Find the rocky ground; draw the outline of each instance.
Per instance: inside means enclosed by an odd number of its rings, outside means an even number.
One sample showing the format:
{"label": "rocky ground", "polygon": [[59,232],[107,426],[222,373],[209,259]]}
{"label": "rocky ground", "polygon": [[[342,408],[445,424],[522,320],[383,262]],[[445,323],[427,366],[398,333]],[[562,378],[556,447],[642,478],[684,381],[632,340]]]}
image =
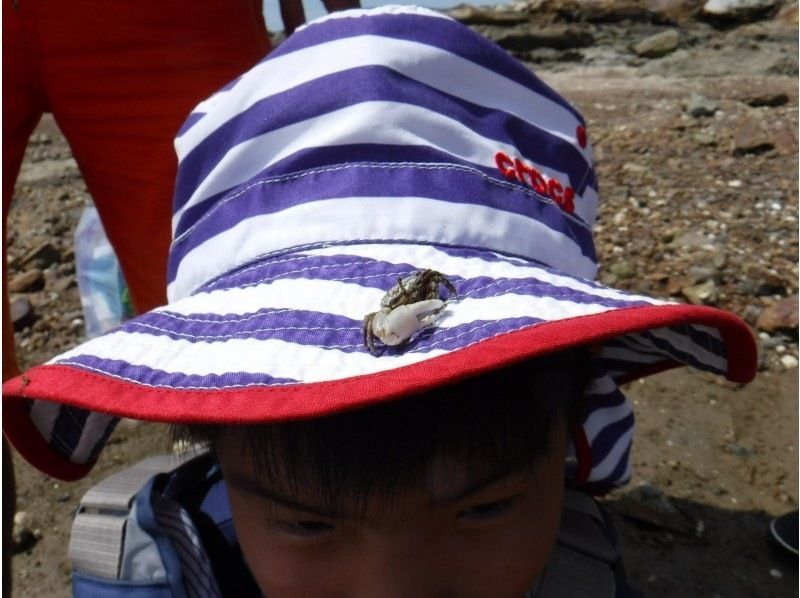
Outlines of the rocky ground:
{"label": "rocky ground", "polygon": [[[797,596],[797,570],[768,551],[764,537],[769,518],[797,507],[798,493],[798,335],[797,4],[765,0],[708,3],[675,0],[613,1],[531,0],[494,9],[462,6],[451,13],[513,52],[583,111],[596,152],[603,201],[596,233],[604,282],[640,292],[734,310],[751,325],[760,345],[759,377],[745,389],[686,371],[673,371],[629,386],[638,420],[632,485],[607,498],[618,523],[630,575],[648,596]],[[72,233],[81,211],[90,199],[68,147],[52,120],[46,117],[33,137],[18,182],[9,221],[9,287],[21,365],[39,363],[83,339],[83,321],[76,284]],[[115,469],[167,447],[162,428],[128,421],[116,432],[90,479],[72,485],[55,482],[16,459],[20,510],[14,571],[15,596],[69,596],[69,570],[66,553],[71,513],[85,488]],[[731,10],[732,4],[751,8]]]}

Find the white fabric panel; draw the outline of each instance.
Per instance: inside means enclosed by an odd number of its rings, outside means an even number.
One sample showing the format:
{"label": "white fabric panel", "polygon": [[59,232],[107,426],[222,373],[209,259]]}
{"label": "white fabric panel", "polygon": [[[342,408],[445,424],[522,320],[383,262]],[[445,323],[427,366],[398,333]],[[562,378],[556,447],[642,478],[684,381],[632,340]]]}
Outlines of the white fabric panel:
{"label": "white fabric panel", "polygon": [[[459,204],[414,197],[360,197],[306,203],[271,214],[249,218],[204,242],[184,256],[180,263],[175,280],[167,286],[170,303],[187,296],[207,281],[259,256],[282,249],[321,241],[340,242],[373,239],[425,239],[433,243],[490,248],[502,252],[532,255],[554,267],[572,275],[589,279],[594,277],[597,267],[572,240],[554,231],[536,220],[520,215],[479,205]],[[341,217],[342,212],[349,215],[344,222]]]}

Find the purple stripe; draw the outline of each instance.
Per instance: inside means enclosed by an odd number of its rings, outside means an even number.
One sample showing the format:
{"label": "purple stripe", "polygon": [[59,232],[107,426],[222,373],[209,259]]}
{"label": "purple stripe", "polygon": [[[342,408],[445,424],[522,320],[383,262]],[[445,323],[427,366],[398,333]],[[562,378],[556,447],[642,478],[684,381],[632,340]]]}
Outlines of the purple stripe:
{"label": "purple stripe", "polygon": [[579,112],[529,70],[499,46],[456,21],[419,15],[375,15],[356,18],[333,19],[320,24],[313,24],[291,36],[267,57],[267,61],[305,48],[336,40],[363,35],[373,35],[417,42],[445,50],[497,73],[557,103],[571,113],[584,125],[583,119]]}
{"label": "purple stripe", "polygon": [[[583,155],[571,144],[523,120],[504,112],[483,107],[450,95],[382,66],[365,66],[331,74],[263,99],[222,125],[205,139],[182,160],[175,193],[175,209],[182,207],[197,187],[209,174],[231,147],[269,132],[350,106],[369,101],[388,101],[418,106],[452,118],[484,137],[517,147],[525,158],[565,173],[569,179],[560,181],[564,186],[571,184],[580,196],[587,184],[595,186],[594,174]],[[269,176],[280,172],[270,167]]]}
{"label": "purple stripe", "polygon": [[553,203],[540,200],[532,192],[528,193],[518,186],[510,187],[486,179],[475,172],[457,167],[442,169],[402,166],[387,168],[377,165],[359,164],[339,171],[318,173],[276,182],[267,181],[243,191],[234,201],[220,202],[196,225],[191,234],[177,239],[171,248],[168,275],[169,282],[175,279],[178,266],[187,253],[203,243],[249,218],[282,211],[290,207],[314,201],[349,197],[392,197],[405,196],[429,198],[450,203],[484,206],[528,217],[543,224],[552,230],[570,239],[576,244],[583,255],[596,262],[591,231],[578,221],[566,217],[563,211]]}
{"label": "purple stripe", "polygon": [[175,138],[179,138],[183,135],[189,130],[206,115],[206,113],[200,112],[192,112],[186,119],[177,133]]}
{"label": "purple stripe", "polygon": [[[650,331],[645,331],[638,334],[651,341],[654,347],[662,351],[676,361],[690,365],[703,371],[708,371],[724,375],[725,371],[703,362],[693,355],[677,348],[669,341],[655,337]],[[721,342],[707,334],[699,331],[690,326],[669,327],[668,329],[671,333],[686,337],[698,346],[703,347],[706,351],[721,357],[725,357],[725,349]]]}
{"label": "purple stripe", "polygon": [[[346,144],[330,147],[326,146],[300,150],[276,162],[252,179],[259,179],[266,175],[275,176],[284,173],[295,173],[329,166],[340,162],[345,154],[349,163],[392,163],[401,162],[424,163],[451,163],[478,170],[487,176],[494,177],[498,170],[494,167],[487,167],[456,158],[451,154],[426,146],[409,146],[374,144]],[[177,223],[175,238],[179,237],[230,191],[229,190],[214,195],[185,209]],[[531,192],[526,186],[517,185],[526,193]]]}
{"label": "purple stripe", "polygon": [[619,443],[621,436],[633,428],[634,422],[634,417],[631,412],[627,416],[605,427],[595,438],[591,445],[592,466],[593,468],[600,464],[608,455],[615,446]]}
{"label": "purple stripe", "polygon": [[[201,292],[250,286],[278,279],[295,278],[319,280],[353,282],[365,287],[387,290],[395,285],[398,277],[406,277],[419,269],[409,264],[397,264],[350,255],[309,256],[296,260],[266,262],[255,267],[246,267],[239,271],[212,282],[202,287]],[[521,295],[545,297],[582,304],[595,304],[613,308],[625,308],[652,305],[646,301],[633,298],[629,300],[608,298],[542,281],[533,277],[495,279],[488,277],[478,277],[467,279],[445,273],[456,288],[460,297],[483,298],[513,293]],[[442,299],[447,296],[442,288]]]}
{"label": "purple stripe", "polygon": [[108,424],[103,432],[97,440],[91,450],[88,462],[95,462],[99,456],[100,452],[106,444],[111,434],[121,419],[115,416]]}
{"label": "purple stripe", "polygon": [[131,321],[124,326],[124,331],[145,333],[154,336],[166,336],[191,342],[212,342],[236,338],[261,340],[276,339],[301,345],[314,345],[322,347],[332,347],[341,345],[358,346],[361,342],[361,321],[331,314],[299,310],[294,311],[266,309],[247,316],[224,316],[219,319],[195,315],[190,322],[183,317],[177,319],[164,313],[155,312]]}
{"label": "purple stripe", "polygon": [[74,407],[67,405],[61,405],[55,421],[49,442],[49,446],[64,456],[68,458],[72,455],[80,440],[85,424],[90,412],[84,409]]}
{"label": "purple stripe", "polygon": [[207,375],[190,375],[179,373],[171,373],[149,367],[132,365],[120,360],[105,359],[87,355],[80,355],[63,362],[55,362],[80,368],[83,366],[93,371],[97,371],[143,384],[162,387],[183,388],[207,388],[211,389],[229,386],[263,385],[265,386],[298,382],[292,379],[271,377],[267,374],[258,374],[239,372],[233,372],[220,375],[211,374]]}

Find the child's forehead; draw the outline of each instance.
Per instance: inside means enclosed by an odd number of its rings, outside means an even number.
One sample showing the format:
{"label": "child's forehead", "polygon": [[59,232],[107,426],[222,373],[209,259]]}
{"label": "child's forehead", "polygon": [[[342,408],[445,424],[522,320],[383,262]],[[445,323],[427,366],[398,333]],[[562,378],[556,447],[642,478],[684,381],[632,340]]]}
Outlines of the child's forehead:
{"label": "child's forehead", "polygon": [[547,479],[563,485],[559,476],[541,476],[541,469],[547,469],[548,459],[540,459],[537,463],[517,464],[498,464],[480,460],[468,462],[463,458],[440,455],[434,458],[420,478],[392,489],[378,490],[365,496],[343,490],[340,501],[331,506],[328,496],[331,490],[318,483],[295,484],[291,475],[272,476],[267,480],[260,476],[251,456],[245,453],[240,455],[223,454],[221,461],[226,482],[235,492],[241,492],[263,502],[266,508],[283,508],[329,518],[339,518],[375,525],[457,507],[463,503],[511,490],[519,491],[533,483],[540,485]]}

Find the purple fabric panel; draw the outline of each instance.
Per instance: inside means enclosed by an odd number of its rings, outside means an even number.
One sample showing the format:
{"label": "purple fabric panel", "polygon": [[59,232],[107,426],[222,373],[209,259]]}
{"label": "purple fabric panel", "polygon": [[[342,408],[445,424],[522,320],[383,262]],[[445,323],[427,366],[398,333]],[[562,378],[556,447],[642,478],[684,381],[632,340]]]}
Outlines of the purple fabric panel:
{"label": "purple fabric panel", "polygon": [[268,56],[268,60],[309,47],[335,40],[362,35],[372,35],[413,41],[443,49],[501,75],[557,103],[573,114],[579,122],[584,123],[581,114],[556,92],[537,77],[526,67],[497,45],[463,25],[455,21],[416,15],[377,15],[368,17],[337,19],[318,24],[313,24],[291,36]]}
{"label": "purple fabric panel", "polygon": [[458,167],[436,168],[366,165],[360,164],[334,171],[319,172],[296,178],[269,180],[243,191],[233,200],[219,203],[200,220],[190,234],[179,239],[173,244],[170,254],[168,280],[173,282],[179,264],[187,253],[207,240],[251,217],[276,213],[293,206],[315,201],[345,197],[389,197],[407,196],[428,198],[449,203],[478,205],[518,214],[539,222],[574,242],[585,256],[596,263],[596,258],[591,232],[583,223],[569,217],[554,203],[540,199],[533,192],[526,194],[521,188],[508,186],[483,177],[474,171]]}
{"label": "purple fabric panel", "polygon": [[[181,161],[175,193],[175,209],[182,207],[197,187],[231,148],[245,141],[275,130],[346,107],[369,101],[390,101],[422,107],[452,118],[484,137],[517,147],[528,160],[534,160],[544,167],[550,167],[565,173],[569,179],[560,181],[564,185],[571,185],[580,196],[587,185],[596,186],[594,174],[584,156],[571,144],[507,113],[479,106],[444,93],[382,66],[356,68],[331,74],[263,99],[221,126],[207,137]],[[342,152],[335,163],[352,162],[353,158]],[[281,172],[271,167],[265,174],[273,176]],[[495,177],[503,178],[498,171]]]}
{"label": "purple fabric panel", "polygon": [[84,367],[90,371],[103,373],[147,385],[163,387],[182,388],[206,388],[211,389],[229,386],[261,385],[265,386],[297,382],[291,379],[271,377],[267,374],[257,374],[237,372],[227,373],[223,375],[189,375],[178,373],[169,373],[164,371],[143,366],[132,365],[124,361],[100,358],[87,355],[79,355],[62,362],[55,362],[60,365],[69,365],[79,368]]}

